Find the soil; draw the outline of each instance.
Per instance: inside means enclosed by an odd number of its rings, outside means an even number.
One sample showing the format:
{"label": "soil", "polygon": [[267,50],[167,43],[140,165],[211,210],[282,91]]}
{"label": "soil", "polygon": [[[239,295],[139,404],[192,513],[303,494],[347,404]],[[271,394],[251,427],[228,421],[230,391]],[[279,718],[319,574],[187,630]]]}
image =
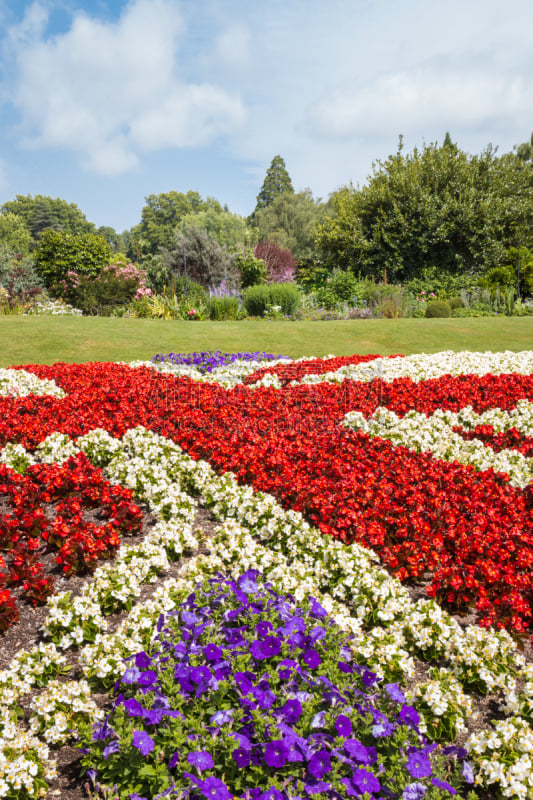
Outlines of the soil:
{"label": "soil", "polygon": [[[47,614],[47,606],[34,608],[27,604],[19,602],[20,620],[0,636],[0,669],[6,668],[19,650],[28,650],[43,640],[40,631]],[[81,773],[80,752],[75,747],[61,746],[54,751],[53,756],[57,761],[57,776],[50,784],[47,800],[58,797],[62,800],[86,800],[97,796],[90,791],[89,784]],[[498,708],[497,699],[478,696],[474,698],[474,712],[468,722],[468,732],[457,738],[456,745],[463,745],[470,733],[490,727],[490,719],[504,718]],[[46,573],[55,576],[55,592],[70,590],[74,598],[80,593],[83,586],[91,579],[91,575],[64,577],[55,562],[53,555],[41,553],[40,560],[44,563]],[[161,574],[156,582],[143,585],[139,602],[144,602],[150,598],[158,586],[169,578],[179,575],[184,559],[170,565],[170,569]],[[202,531],[204,541],[208,541],[218,523],[210,511],[199,506],[194,530]],[[141,534],[124,538],[122,542],[133,545],[141,541],[155,522],[155,518],[144,508]],[[80,679],[82,675],[77,665],[76,651],[69,651],[65,654],[72,669],[62,680]],[[416,675],[409,682],[409,687],[428,679],[428,665],[420,661],[415,661]],[[426,584],[421,582],[408,587],[411,598],[414,602],[419,598],[426,596]],[[127,612],[120,612],[108,617],[109,633],[117,629]],[[108,695],[102,694],[92,696],[102,709],[110,705]],[[34,693],[29,693],[22,701],[26,720],[30,715],[29,705]],[[466,617],[455,616],[459,623],[463,627],[475,621],[474,614]],[[481,800],[494,800],[495,794],[477,790]],[[524,653],[528,661],[533,661],[530,644]],[[208,548],[204,545],[199,552],[208,552]],[[96,518],[99,514],[97,509],[92,512]]]}

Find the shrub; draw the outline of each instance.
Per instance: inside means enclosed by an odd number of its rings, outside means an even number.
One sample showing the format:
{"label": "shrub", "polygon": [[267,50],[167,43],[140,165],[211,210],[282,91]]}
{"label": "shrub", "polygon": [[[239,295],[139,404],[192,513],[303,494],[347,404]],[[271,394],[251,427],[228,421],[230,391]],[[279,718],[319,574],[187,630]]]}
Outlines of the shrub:
{"label": "shrub", "polygon": [[47,230],[42,233],[35,255],[35,264],[37,272],[54,295],[61,296],[69,287],[64,283],[69,272],[73,272],[90,277],[95,277],[112,261],[112,252],[110,246],[103,237],[92,234],[83,234],[75,235],[68,233],[62,233],[52,230]]}
{"label": "shrub", "polygon": [[267,277],[267,269],[264,261],[260,258],[256,258],[251,250],[247,250],[244,254],[238,254],[236,258],[236,266],[240,273],[241,281],[241,286],[245,289],[249,287],[264,283]]}
{"label": "shrub", "polygon": [[247,313],[252,316],[263,316],[271,307],[280,307],[281,313],[285,315],[292,315],[296,310],[299,304],[301,297],[300,293],[295,285],[290,283],[283,283],[281,284],[259,284],[248,288],[245,293],[243,300]]}
{"label": "shrub", "polygon": [[221,297],[211,296],[210,301],[209,318],[212,320],[235,320],[240,318],[241,314],[239,306],[239,300],[235,297]]}
{"label": "shrub", "polygon": [[455,296],[448,298],[448,304],[449,304],[452,311],[456,309],[464,308],[465,306],[463,301],[461,297]]}
{"label": "shrub", "polygon": [[426,307],[425,316],[428,318],[447,317],[451,317],[451,308],[449,303],[445,301],[434,300],[429,302]]}
{"label": "shrub", "polygon": [[264,262],[266,266],[268,283],[284,283],[293,281],[296,269],[296,261],[289,248],[281,248],[277,243],[277,241],[267,240],[258,242],[254,247],[253,255]]}

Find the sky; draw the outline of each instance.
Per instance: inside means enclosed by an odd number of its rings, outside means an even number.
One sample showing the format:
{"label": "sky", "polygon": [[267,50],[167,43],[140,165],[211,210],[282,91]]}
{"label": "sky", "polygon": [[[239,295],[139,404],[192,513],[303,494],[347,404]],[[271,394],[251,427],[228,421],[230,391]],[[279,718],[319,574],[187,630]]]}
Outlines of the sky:
{"label": "sky", "polygon": [[413,0],[97,0],[0,0],[0,204],[21,195],[60,197],[79,206],[90,221],[122,231],[139,223],[146,196],[174,190],[210,196],[244,217],[252,212],[267,169],[274,155],[282,155],[296,191],[310,188],[314,196],[325,199],[341,185],[366,183],[375,162],[397,151],[400,134],[406,151],[443,139],[447,130],[460,148],[474,155],[491,144],[502,154],[528,139],[533,131],[533,1],[521,0],[447,0],[447,4]]}

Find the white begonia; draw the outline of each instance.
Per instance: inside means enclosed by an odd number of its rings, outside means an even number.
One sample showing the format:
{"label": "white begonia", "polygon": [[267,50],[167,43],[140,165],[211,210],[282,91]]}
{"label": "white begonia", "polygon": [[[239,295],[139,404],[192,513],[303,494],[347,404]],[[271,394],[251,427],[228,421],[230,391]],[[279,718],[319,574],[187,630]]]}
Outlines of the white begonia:
{"label": "white begonia", "polygon": [[6,368],[0,368],[0,397],[22,397],[32,394],[36,396],[51,395],[61,398],[65,396],[64,392],[53,380],[41,379],[32,373],[22,369]]}

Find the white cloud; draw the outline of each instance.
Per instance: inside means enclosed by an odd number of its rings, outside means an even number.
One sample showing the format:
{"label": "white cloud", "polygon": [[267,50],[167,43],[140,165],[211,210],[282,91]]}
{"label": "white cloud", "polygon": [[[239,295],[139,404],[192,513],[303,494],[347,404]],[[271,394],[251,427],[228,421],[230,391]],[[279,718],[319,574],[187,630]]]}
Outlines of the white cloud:
{"label": "white cloud", "polygon": [[[186,31],[176,0],[133,0],[125,8],[117,22],[102,22],[83,14],[76,15],[69,32],[47,39],[42,38],[42,17],[34,6],[30,9],[34,23],[25,18],[19,30],[12,33],[24,43],[18,50],[18,81],[11,101],[20,111],[24,144],[31,147],[62,147],[78,151],[86,168],[104,175],[120,174],[132,169],[138,162],[139,154],[167,147],[202,146],[223,135],[238,129],[245,119],[245,110],[239,97],[209,83],[189,84],[180,76],[179,53]],[[27,31],[36,32],[29,42]]]}
{"label": "white cloud", "polygon": [[475,130],[488,125],[492,128],[505,125],[510,117],[516,122],[517,117],[523,117],[525,125],[533,110],[533,93],[530,82],[520,75],[510,74],[504,76],[491,70],[487,72],[446,70],[445,66],[441,69],[420,69],[410,72],[393,73],[379,77],[369,85],[353,90],[337,88],[307,111],[306,122],[311,134],[318,138],[333,139],[379,136],[391,131],[411,133],[437,128],[443,131],[459,127],[463,130]]}
{"label": "white cloud", "polygon": [[218,61],[227,66],[234,69],[242,69],[249,66],[251,62],[251,35],[247,26],[242,23],[233,23],[224,29],[215,40],[215,54]]}

